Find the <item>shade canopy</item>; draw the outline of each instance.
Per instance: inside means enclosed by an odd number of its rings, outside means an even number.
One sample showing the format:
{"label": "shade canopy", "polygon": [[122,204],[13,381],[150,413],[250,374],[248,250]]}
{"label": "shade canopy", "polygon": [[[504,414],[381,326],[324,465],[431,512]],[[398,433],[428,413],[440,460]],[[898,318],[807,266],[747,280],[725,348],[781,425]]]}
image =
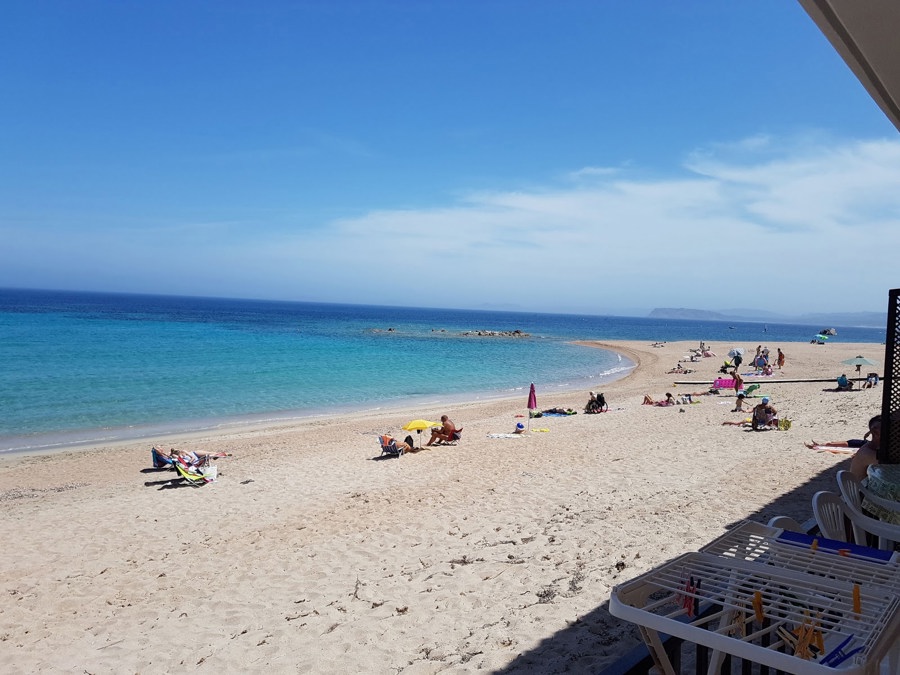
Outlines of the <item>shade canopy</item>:
{"label": "shade canopy", "polygon": [[843,364],[860,367],[865,365],[868,366],[873,366],[878,364],[876,362],[862,356],[858,354],[858,356],[848,359],[841,361],[842,365]]}
{"label": "shade canopy", "polygon": [[427,429],[433,427],[440,426],[440,423],[430,421],[422,419],[417,419],[409,422],[401,428],[404,430],[410,431],[411,430],[422,430]]}
{"label": "shade canopy", "polygon": [[799,0],[799,2],[895,127],[900,131],[900,23],[900,3],[895,0]]}

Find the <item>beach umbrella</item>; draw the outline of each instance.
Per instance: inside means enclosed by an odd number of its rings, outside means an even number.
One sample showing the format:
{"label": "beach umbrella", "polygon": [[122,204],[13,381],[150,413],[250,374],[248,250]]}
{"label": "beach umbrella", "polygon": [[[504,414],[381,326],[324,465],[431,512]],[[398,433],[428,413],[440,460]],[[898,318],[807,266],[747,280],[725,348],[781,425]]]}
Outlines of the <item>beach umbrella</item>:
{"label": "beach umbrella", "polygon": [[728,358],[733,360],[735,356],[740,356],[743,362],[744,356],[744,347],[733,347],[728,350]]}
{"label": "beach umbrella", "polygon": [[877,365],[876,362],[859,355],[858,356],[841,361],[842,364],[855,366],[857,373],[858,379],[861,379],[861,368],[863,365],[872,366]]}
{"label": "beach umbrella", "polygon": [[531,383],[529,393],[527,405],[529,412],[528,416],[529,422],[529,429],[530,427],[531,411],[535,410],[537,407],[535,386],[534,383]]}
{"label": "beach umbrella", "polygon": [[420,436],[423,430],[438,426],[441,424],[422,419],[417,419],[409,422],[401,428],[408,431],[416,430],[419,437],[419,445],[421,448],[421,438]]}

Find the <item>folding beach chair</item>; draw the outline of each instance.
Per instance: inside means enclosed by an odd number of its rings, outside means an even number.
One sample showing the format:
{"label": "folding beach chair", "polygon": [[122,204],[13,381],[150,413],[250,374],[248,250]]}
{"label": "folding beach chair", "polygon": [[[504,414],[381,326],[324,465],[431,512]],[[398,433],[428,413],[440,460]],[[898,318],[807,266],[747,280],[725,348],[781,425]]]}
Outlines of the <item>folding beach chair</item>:
{"label": "folding beach chair", "polygon": [[175,462],[172,458],[162,454],[154,447],[151,451],[152,466],[156,469],[174,469]]}
{"label": "folding beach chair", "polygon": [[455,429],[451,436],[450,440],[442,442],[447,445],[455,445],[461,440],[461,436],[463,429],[459,428],[460,429]]}
{"label": "folding beach chair", "polygon": [[392,456],[399,457],[403,454],[401,449],[397,445],[395,439],[387,435],[382,435],[378,437],[382,452],[381,456],[387,455]]}
{"label": "folding beach chair", "polygon": [[438,445],[455,446],[461,440],[461,436],[463,429],[459,428],[454,430],[450,435],[449,439],[438,440],[434,445]]}
{"label": "folding beach chair", "polygon": [[200,487],[215,480],[217,473],[215,466],[209,466],[202,468],[191,466],[179,461],[174,461],[173,465],[179,477],[193,487]]}

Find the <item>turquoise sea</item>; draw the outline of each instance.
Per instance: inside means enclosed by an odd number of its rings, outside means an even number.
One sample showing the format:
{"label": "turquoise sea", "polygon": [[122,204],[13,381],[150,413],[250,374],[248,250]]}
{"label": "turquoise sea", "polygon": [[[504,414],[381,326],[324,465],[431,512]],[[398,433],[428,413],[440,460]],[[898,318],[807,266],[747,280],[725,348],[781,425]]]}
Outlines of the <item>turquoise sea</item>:
{"label": "turquoise sea", "polygon": [[[572,340],[702,340],[717,346],[806,341],[822,326],[658,320],[642,318],[481,311],[0,289],[0,452],[49,449],[64,445],[118,441],[178,431],[211,429],[238,422],[291,419],[423,403],[442,411],[455,401],[521,396],[524,404],[530,382],[537,384],[539,406],[554,406],[554,393],[594,388],[622,376],[634,365],[613,353],[574,345]],[[883,343],[885,330],[839,326],[836,341]],[[474,337],[464,332],[522,330],[528,337]]]}

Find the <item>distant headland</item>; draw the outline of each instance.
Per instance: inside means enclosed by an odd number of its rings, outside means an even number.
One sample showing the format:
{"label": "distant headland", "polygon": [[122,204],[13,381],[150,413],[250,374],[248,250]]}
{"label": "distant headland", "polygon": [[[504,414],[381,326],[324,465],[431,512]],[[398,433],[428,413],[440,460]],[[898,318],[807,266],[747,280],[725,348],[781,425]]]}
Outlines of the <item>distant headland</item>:
{"label": "distant headland", "polygon": [[874,312],[814,313],[798,315],[786,315],[762,310],[744,309],[737,309],[713,311],[685,308],[655,308],[649,313],[648,318],[661,319],[674,319],[704,321],[729,322],[738,321],[809,325],[829,325],[880,328],[887,326],[887,313]]}

